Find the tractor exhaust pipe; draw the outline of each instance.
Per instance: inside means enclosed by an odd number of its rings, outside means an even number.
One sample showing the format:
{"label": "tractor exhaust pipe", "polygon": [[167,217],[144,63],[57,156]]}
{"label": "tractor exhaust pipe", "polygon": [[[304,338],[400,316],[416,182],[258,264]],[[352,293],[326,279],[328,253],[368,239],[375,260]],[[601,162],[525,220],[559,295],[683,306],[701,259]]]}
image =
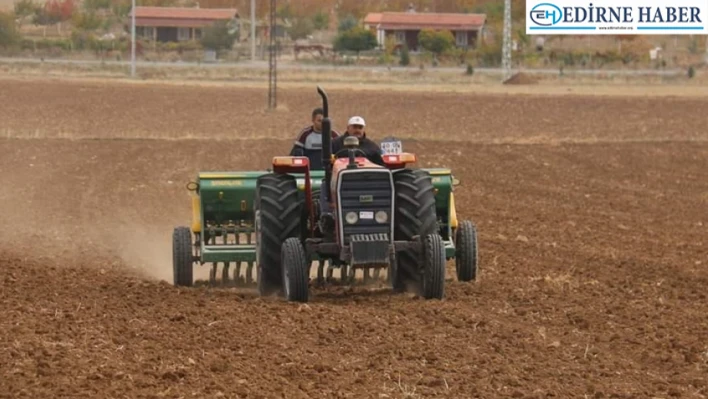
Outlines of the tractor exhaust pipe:
{"label": "tractor exhaust pipe", "polygon": [[324,167],[325,175],[325,183],[322,188],[325,190],[326,198],[328,202],[331,200],[330,195],[330,189],[325,189],[330,187],[332,169],[331,160],[332,151],[331,134],[331,122],[328,115],[328,100],[327,95],[322,88],[318,84],[317,90],[322,99],[323,116],[322,125],[322,163]]}

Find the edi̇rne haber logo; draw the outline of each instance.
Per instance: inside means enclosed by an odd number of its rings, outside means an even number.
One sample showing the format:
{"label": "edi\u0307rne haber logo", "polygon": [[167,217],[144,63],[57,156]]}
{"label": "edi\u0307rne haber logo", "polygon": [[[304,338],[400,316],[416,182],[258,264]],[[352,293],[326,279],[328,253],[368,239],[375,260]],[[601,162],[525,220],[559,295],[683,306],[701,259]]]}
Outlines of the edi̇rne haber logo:
{"label": "edi\u0307rne haber logo", "polygon": [[623,34],[642,35],[663,35],[708,34],[708,0],[642,0],[638,1],[620,0],[601,0],[597,1],[569,0],[526,0],[526,34],[535,35],[619,35]]}

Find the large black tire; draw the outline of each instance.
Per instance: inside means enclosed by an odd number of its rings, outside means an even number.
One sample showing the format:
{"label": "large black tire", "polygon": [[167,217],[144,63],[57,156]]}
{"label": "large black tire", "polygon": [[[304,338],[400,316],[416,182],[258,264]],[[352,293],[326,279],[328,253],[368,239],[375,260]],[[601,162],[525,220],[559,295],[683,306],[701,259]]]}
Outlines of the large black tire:
{"label": "large black tire", "polygon": [[[428,171],[405,169],[394,173],[394,180],[396,192],[395,199],[395,215],[394,240],[412,241],[416,235],[423,239],[430,234],[439,233],[439,228],[436,215],[434,186]],[[423,295],[423,284],[424,272],[422,255],[419,251],[411,250],[406,250],[397,253],[397,266],[392,277],[392,284],[395,291],[403,292],[411,285],[418,295]]]}
{"label": "large black tire", "polygon": [[299,238],[289,238],[282,244],[281,258],[283,277],[283,290],[287,301],[307,302],[309,291],[309,279],[310,263],[306,256],[306,252]]}
{"label": "large black tire", "polygon": [[256,248],[258,263],[258,289],[260,295],[265,296],[281,290],[282,284],[281,249],[283,243],[290,237],[299,237],[302,231],[304,201],[299,195],[295,177],[290,175],[271,173],[258,178],[256,193]]}
{"label": "large black tire", "polygon": [[192,245],[191,232],[188,227],[179,226],[173,230],[173,282],[174,286],[184,286],[189,287],[193,285],[193,261],[192,257],[193,253]]}
{"label": "large black tire", "polygon": [[444,297],[446,260],[444,243],[442,237],[437,233],[433,233],[421,238],[423,249],[423,272],[422,295],[425,299],[441,299]]}
{"label": "large black tire", "polygon": [[463,220],[457,228],[455,235],[455,245],[456,249],[455,260],[455,264],[458,281],[465,282],[476,280],[478,269],[478,247],[476,226],[470,220]]}

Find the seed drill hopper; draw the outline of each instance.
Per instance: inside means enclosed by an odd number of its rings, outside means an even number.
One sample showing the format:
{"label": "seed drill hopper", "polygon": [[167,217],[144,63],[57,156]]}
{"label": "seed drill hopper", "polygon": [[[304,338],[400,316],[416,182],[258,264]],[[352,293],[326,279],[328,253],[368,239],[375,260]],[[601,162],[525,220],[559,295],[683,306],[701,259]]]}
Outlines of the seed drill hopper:
{"label": "seed drill hopper", "polygon": [[[333,270],[339,269],[342,283],[352,283],[356,270],[362,269],[366,280],[386,268],[388,282],[395,291],[413,290],[425,298],[440,298],[444,297],[445,261],[454,258],[458,281],[476,280],[478,267],[477,233],[475,225],[469,220],[457,221],[453,188],[459,183],[448,168],[416,169],[406,166],[417,161],[415,155],[403,152],[400,141],[387,139],[381,142],[383,165],[372,163],[358,147],[358,139],[352,136],[345,138],[344,149],[332,155],[331,124],[328,114],[328,100],[324,90],[317,88],[323,102],[323,170],[310,170],[307,157],[274,156],[271,170],[232,172],[201,172],[186,186],[192,193],[192,225],[176,227],[173,233],[173,271],[175,286],[193,286],[195,266],[211,264],[209,280],[212,285],[256,285],[261,296],[282,292],[289,301],[308,301],[311,264],[318,262],[317,281],[333,280]],[[325,279],[325,261],[328,265]]]}

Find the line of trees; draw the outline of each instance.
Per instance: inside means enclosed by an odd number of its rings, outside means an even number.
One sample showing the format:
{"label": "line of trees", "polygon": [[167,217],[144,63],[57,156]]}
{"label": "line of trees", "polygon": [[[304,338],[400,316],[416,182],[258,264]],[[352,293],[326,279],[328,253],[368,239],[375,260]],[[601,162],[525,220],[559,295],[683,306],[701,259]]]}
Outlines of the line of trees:
{"label": "line of trees", "polygon": [[14,11],[16,16],[20,18],[32,16],[32,23],[36,25],[49,25],[67,21],[71,19],[75,11],[76,7],[74,0],[48,0],[43,5],[35,3],[31,0],[19,0],[15,5]]}
{"label": "line of trees", "polygon": [[[496,0],[278,0],[278,11],[290,10],[291,17],[310,17],[322,10],[336,10],[337,17],[342,18],[348,15],[361,19],[369,12],[391,11],[405,11],[411,3],[420,12],[427,10],[431,12],[476,12],[501,3],[503,11],[503,2]],[[202,8],[238,8],[244,16],[250,16],[250,0],[189,0],[187,6],[192,5],[198,1]],[[266,18],[269,11],[269,1],[257,0],[257,18]],[[512,8],[520,10],[522,15],[525,7],[523,0],[512,0]],[[175,3],[179,0],[160,0],[166,2]]]}

